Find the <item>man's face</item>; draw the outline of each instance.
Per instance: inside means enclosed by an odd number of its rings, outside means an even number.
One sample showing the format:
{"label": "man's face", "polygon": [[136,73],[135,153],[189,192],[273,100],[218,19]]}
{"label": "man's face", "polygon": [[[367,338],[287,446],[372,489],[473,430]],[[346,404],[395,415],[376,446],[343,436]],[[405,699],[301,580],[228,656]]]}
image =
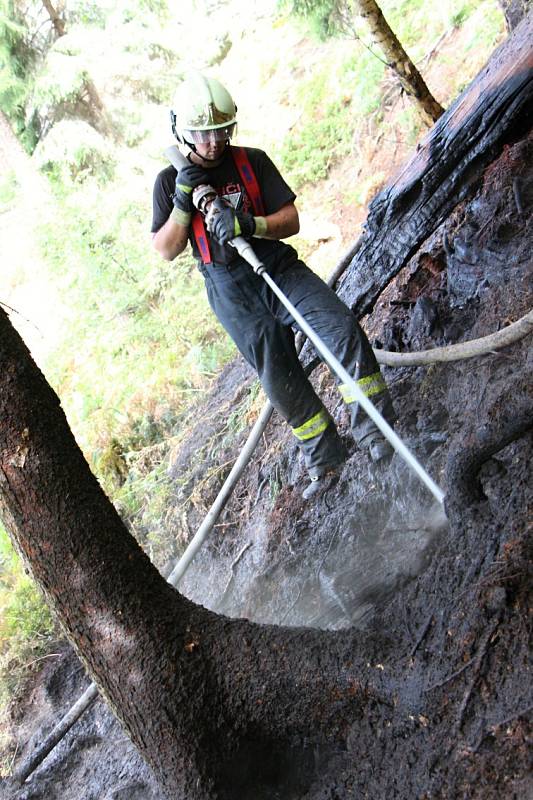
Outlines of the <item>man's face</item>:
{"label": "man's face", "polygon": [[[226,127],[203,130],[184,130],[182,134],[184,142],[192,144],[193,153],[190,158],[208,168],[211,162],[216,162],[222,157],[227,143],[231,138],[236,126],[234,122]],[[216,167],[216,163],[212,164]]]}
{"label": "man's face", "polygon": [[[202,143],[195,144],[196,150],[198,155],[210,161],[215,161],[221,158],[226,147],[226,141],[214,140]],[[202,162],[204,166],[208,166],[208,163]]]}

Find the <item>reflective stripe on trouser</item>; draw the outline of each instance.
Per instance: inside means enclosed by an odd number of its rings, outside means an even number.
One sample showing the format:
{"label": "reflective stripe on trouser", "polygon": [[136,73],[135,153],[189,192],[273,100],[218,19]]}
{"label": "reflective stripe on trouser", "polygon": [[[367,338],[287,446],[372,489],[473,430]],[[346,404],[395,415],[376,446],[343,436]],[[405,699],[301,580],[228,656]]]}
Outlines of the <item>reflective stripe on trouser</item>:
{"label": "reflective stripe on trouser", "polygon": [[293,428],[292,431],[296,438],[301,441],[305,441],[319,435],[324,432],[331,420],[327,411],[323,408],[316,414],[301,425],[296,428]]}
{"label": "reflective stripe on trouser", "polygon": [[[379,370],[364,377],[355,379],[357,384],[366,397],[371,398],[373,404],[389,424],[393,425],[397,417],[384,379]],[[375,424],[360,407],[353,392],[347,384],[339,384],[339,391],[350,412],[351,424],[356,440],[360,445],[367,438],[379,432]]]}
{"label": "reflective stripe on trouser", "polygon": [[[216,315],[245,358],[256,370],[264,390],[274,406],[292,429],[297,431],[318,415],[327,413],[305,374],[295,349],[292,317],[262,279],[246,264],[240,260],[229,266],[216,265],[201,267],[206,283],[209,302]],[[325,283],[296,258],[293,249],[286,245],[280,245],[274,248],[266,264],[269,273],[351,375],[371,375],[379,371],[368,340],[351,312]],[[329,423],[307,438],[297,438],[309,471],[337,465],[344,457],[344,447],[328,414]],[[359,415],[352,424],[357,442],[376,428],[365,414]]]}
{"label": "reflective stripe on trouser", "polygon": [[[386,384],[380,372],[377,372],[373,374],[356,380],[358,386],[366,397],[371,397],[387,390]],[[357,400],[355,393],[348,384],[339,384],[339,391],[345,403],[349,404]]]}
{"label": "reflective stripe on trouser", "polygon": [[310,477],[318,477],[330,468],[336,467],[345,461],[347,453],[344,445],[339,437],[333,421],[326,409],[322,408],[319,412],[298,427],[291,429],[297,440],[309,473]]}

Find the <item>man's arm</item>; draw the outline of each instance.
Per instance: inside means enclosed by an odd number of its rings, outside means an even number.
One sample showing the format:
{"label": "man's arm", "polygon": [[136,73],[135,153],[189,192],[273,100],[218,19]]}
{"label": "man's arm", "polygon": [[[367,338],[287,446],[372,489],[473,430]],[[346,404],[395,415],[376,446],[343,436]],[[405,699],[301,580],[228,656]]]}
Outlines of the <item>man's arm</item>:
{"label": "man's arm", "polygon": [[171,215],[163,226],[157,232],[152,235],[152,242],[154,247],[164,260],[170,261],[174,260],[186,248],[188,240],[188,226],[176,222]]}
{"label": "man's arm", "polygon": [[192,194],[195,187],[207,181],[207,176],[204,170],[196,164],[188,163],[177,172],[173,167],[168,167],[160,172],[155,182],[153,194],[153,219],[152,223],[153,241],[153,246],[165,260],[172,261],[185,249],[188,241],[190,221],[193,211]]}
{"label": "man's arm", "polygon": [[[255,217],[257,237],[275,240],[286,238],[299,232],[299,216],[294,202],[288,202],[277,211],[264,217]],[[178,223],[171,215],[164,225],[153,235],[153,246],[165,260],[172,261],[185,249],[188,241],[188,226]]]}
{"label": "man's arm", "polygon": [[283,206],[277,211],[265,217],[255,217],[256,225],[256,229],[255,236],[262,238],[277,240],[283,239],[291,236],[299,232],[300,227],[299,222],[299,216],[294,202],[289,202]]}

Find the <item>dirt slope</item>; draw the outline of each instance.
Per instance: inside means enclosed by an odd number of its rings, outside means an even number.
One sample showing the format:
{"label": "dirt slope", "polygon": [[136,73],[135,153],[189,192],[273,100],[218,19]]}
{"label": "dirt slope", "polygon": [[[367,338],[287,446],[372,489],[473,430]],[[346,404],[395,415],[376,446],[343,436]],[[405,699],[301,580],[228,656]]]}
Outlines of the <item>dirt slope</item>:
{"label": "dirt slope", "polygon": [[[397,457],[385,472],[371,467],[356,451],[348,435],[347,420],[326,370],[319,369],[313,379],[346,437],[352,456],[324,496],[305,506],[300,499],[303,469],[285,426],[274,419],[250,470],[223,515],[211,541],[183,582],[184,593],[212,608],[260,621],[334,628],[353,625],[391,637],[395,656],[376,666],[385,681],[398,682],[398,700],[411,710],[401,725],[386,722],[378,729],[367,728],[363,718],[348,734],[344,751],[316,754],[315,762],[297,765],[285,792],[267,795],[290,800],[361,797],[520,798],[533,788],[528,783],[526,747],[530,731],[527,721],[532,705],[527,647],[530,556],[527,515],[531,502],[531,441],[521,416],[531,388],[531,344],[527,339],[503,352],[452,365],[386,371],[400,415],[398,431],[439,483],[448,487],[449,526],[436,512],[430,497]],[[388,288],[366,326],[372,336],[389,348],[416,349],[483,336],[524,314],[531,306],[533,174],[532,138],[510,144],[486,172],[477,196],[459,207]],[[111,800],[161,797],[150,776],[102,704],[97,704],[22,789],[11,792],[16,800]],[[182,513],[183,496],[198,479],[212,473],[188,514],[191,531],[223,478],[226,463],[246,431],[241,431],[231,442],[216,434],[227,429],[227,411],[245,400],[252,377],[240,362],[228,366],[204,407],[196,410],[197,426],[174,460],[175,475],[188,473],[190,481],[176,487],[176,508]],[[21,756],[45,734],[83,690],[87,680],[68,651],[45,670],[41,682],[14,724],[18,728]],[[199,449],[215,441],[208,464],[195,462]],[[368,756],[355,764],[351,751],[360,753],[362,745]],[[505,426],[521,423],[511,435]],[[481,492],[472,477],[479,473]]]}

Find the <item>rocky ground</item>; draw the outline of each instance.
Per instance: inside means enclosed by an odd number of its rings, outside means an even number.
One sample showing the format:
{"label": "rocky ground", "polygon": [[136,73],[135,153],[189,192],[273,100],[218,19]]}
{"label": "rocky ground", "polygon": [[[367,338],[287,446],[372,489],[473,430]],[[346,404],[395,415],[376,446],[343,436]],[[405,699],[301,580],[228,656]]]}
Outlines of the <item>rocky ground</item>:
{"label": "rocky ground", "polygon": [[[273,419],[251,466],[181,587],[190,598],[224,613],[262,622],[336,629],[349,626],[385,633],[397,643],[395,661],[375,666],[391,676],[402,666],[401,699],[410,701],[412,713],[400,729],[366,730],[363,718],[348,736],[345,751],[305,764],[306,779],[299,779],[298,764],[287,792],[267,795],[290,800],[360,797],[524,798],[528,795],[527,746],[530,741],[531,685],[528,658],[528,603],[531,588],[527,510],[531,503],[531,440],[524,412],[531,389],[531,346],[528,338],[505,350],[454,364],[384,370],[399,414],[398,433],[447,493],[448,523],[429,495],[397,455],[386,470],[370,466],[349,437],[347,416],[326,369],[319,368],[312,378],[346,439],[351,456],[325,492],[308,505],[300,499],[304,470],[285,426]],[[519,318],[531,308],[532,265],[533,145],[531,138],[509,144],[486,172],[481,186],[434,234],[387,289],[365,325],[374,343],[389,349],[420,349],[481,337]],[[101,701],[96,703],[22,788],[4,786],[15,800],[150,800],[162,797],[148,772]],[[247,431],[239,430],[231,442],[216,434],[227,426],[227,410],[245,401],[252,386],[252,377],[239,361],[227,367],[204,407],[196,410],[197,425],[173,460],[176,481],[175,513],[182,513],[183,497],[205,474],[215,476],[204,484],[202,501],[188,507],[188,525],[193,532],[229,467],[225,466]],[[17,761],[22,761],[79,696],[89,681],[67,647],[43,669],[40,682],[12,722],[19,741]],[[383,763],[378,773],[351,761],[349,748],[366,735],[369,763]],[[211,455],[200,464],[196,456],[203,447]]]}

